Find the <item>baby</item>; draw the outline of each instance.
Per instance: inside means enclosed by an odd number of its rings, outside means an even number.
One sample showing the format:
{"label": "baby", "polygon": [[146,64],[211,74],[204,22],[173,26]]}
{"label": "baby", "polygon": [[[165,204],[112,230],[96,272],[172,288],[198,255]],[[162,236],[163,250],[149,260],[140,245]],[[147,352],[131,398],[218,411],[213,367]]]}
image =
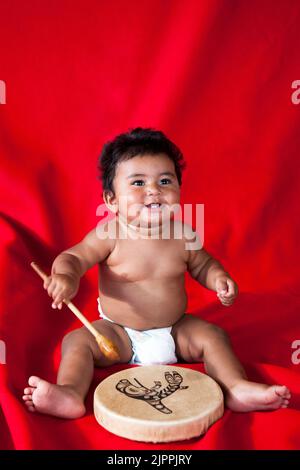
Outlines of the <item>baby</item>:
{"label": "baby", "polygon": [[[103,197],[106,205],[115,215],[114,219],[106,222],[89,232],[81,242],[58,255],[53,262],[51,276],[43,285],[53,300],[52,307],[61,309],[63,299],[73,299],[78,290],[80,279],[89,268],[98,263],[100,279],[98,305],[100,319],[92,323],[96,329],[116,345],[120,354],[120,363],[147,364],[167,364],[179,361],[204,363],[207,374],[217,381],[223,390],[227,407],[232,410],[241,412],[287,408],[291,394],[286,386],[261,384],[249,381],[243,368],[233,351],[227,334],[219,327],[191,314],[186,314],[187,299],[184,284],[184,276],[186,271],[203,286],[216,292],[219,301],[225,306],[231,306],[238,293],[237,284],[218,262],[197,242],[197,236],[189,226],[175,219],[171,208],[178,206],[180,199],[181,173],[184,166],[182,152],[162,132],[151,129],[137,128],[120,135],[104,145],[100,158],[100,167],[102,171]],[[94,366],[101,367],[111,366],[114,362],[102,354],[92,334],[84,327],[66,334],[62,343],[62,355],[56,385],[35,376],[30,377],[23,398],[28,409],[64,418],[78,418],[85,414],[84,401],[92,381]],[[181,238],[177,232],[180,227],[184,227]],[[169,235],[165,236],[164,228],[168,225]]]}

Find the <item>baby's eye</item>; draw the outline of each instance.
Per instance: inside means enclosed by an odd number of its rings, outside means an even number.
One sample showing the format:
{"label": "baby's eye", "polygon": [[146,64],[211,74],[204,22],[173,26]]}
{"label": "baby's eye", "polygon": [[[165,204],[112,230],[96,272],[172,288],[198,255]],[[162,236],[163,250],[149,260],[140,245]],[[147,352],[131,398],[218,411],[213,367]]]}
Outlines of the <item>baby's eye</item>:
{"label": "baby's eye", "polygon": [[171,180],[167,178],[164,178],[160,180],[160,183],[163,185],[171,184],[172,182]]}
{"label": "baby's eye", "polygon": [[144,181],[142,180],[136,180],[132,182],[132,185],[139,186],[140,186],[144,185]]}

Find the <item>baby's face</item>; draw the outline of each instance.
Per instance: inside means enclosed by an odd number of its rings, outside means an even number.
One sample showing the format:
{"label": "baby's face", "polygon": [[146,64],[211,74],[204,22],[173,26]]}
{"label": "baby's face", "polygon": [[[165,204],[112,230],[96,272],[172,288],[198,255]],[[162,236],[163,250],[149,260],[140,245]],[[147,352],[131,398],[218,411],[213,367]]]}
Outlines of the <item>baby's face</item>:
{"label": "baby's face", "polygon": [[114,186],[115,194],[111,201],[115,206],[115,211],[124,218],[125,216],[129,223],[138,219],[141,227],[144,227],[161,225],[166,218],[170,219],[170,210],[171,206],[180,202],[180,188],[175,171],[174,163],[164,154],[152,155],[148,155],[134,157],[129,160],[123,161],[117,166],[114,181]]}

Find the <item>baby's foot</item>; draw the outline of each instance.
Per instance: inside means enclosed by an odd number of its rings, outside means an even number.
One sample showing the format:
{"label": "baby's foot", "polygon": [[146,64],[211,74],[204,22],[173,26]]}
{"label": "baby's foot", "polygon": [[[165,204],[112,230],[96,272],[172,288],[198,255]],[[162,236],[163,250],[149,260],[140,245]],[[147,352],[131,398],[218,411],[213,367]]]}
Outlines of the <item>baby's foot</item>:
{"label": "baby's foot", "polygon": [[28,381],[29,387],[24,388],[24,394],[23,399],[29,411],[33,412],[36,411],[47,414],[63,418],[78,418],[84,415],[85,411],[85,407],[81,398],[71,387],[63,385],[58,385],[52,384],[35,376],[31,376]]}
{"label": "baby's foot", "polygon": [[260,410],[274,410],[280,408],[287,408],[291,395],[289,390],[286,386],[278,385],[269,385],[252,382],[245,380],[241,380],[227,392],[226,403],[227,407],[233,411],[244,412]]}

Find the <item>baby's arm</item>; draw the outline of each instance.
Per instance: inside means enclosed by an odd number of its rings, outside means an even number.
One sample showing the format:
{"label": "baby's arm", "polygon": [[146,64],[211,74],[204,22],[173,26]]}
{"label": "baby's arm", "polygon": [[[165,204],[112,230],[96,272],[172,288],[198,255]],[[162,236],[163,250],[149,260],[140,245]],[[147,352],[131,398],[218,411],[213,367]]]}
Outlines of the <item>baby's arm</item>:
{"label": "baby's arm", "polygon": [[87,270],[96,264],[102,261],[108,256],[112,249],[112,240],[108,239],[100,239],[97,237],[96,228],[86,235],[82,241],[74,246],[64,251],[56,257],[52,265],[51,275],[46,282],[45,280],[44,287],[53,299],[52,307],[61,309],[63,299],[72,299],[78,291],[80,279]]}
{"label": "baby's arm", "polygon": [[222,265],[215,259],[203,248],[200,249],[188,250],[188,258],[187,262],[188,266],[188,270],[192,277],[205,287],[216,292],[221,303],[226,306],[232,305],[238,293],[238,288],[236,283],[224,269]]}

